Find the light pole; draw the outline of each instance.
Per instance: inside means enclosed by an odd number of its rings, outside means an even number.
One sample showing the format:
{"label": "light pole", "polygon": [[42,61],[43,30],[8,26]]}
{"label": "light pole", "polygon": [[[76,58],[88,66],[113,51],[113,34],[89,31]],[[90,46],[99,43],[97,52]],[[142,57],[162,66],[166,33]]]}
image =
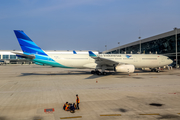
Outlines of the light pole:
{"label": "light pole", "polygon": [[[119,55],[120,53],[120,46],[119,47]],[[120,45],[120,41],[119,43],[118,41],[118,45]]]}
{"label": "light pole", "polygon": [[105,48],[107,52],[107,45],[105,45]]}
{"label": "light pole", "polygon": [[140,55],[141,53],[141,39],[140,41],[141,37],[139,37],[140,43]]}
{"label": "light pole", "polygon": [[177,28],[175,26],[174,31],[175,29],[175,34],[176,46],[176,70],[178,66],[177,65],[178,61],[177,54]]}

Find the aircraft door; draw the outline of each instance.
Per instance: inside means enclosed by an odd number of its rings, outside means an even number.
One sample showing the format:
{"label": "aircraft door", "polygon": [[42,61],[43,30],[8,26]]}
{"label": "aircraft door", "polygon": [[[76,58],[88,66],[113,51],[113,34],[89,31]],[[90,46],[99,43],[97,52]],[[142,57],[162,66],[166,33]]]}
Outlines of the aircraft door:
{"label": "aircraft door", "polygon": [[133,57],[133,59],[135,63],[139,61],[137,57]]}
{"label": "aircraft door", "polygon": [[163,56],[161,59],[162,64],[164,61],[165,63],[165,58]]}
{"label": "aircraft door", "polygon": [[159,64],[160,65],[161,65],[165,62],[165,58],[164,57],[160,57]]}
{"label": "aircraft door", "polygon": [[135,56],[134,58],[133,56],[133,61],[134,61],[133,65],[138,68],[142,66],[143,66],[143,62],[141,62],[141,60],[142,58]]}

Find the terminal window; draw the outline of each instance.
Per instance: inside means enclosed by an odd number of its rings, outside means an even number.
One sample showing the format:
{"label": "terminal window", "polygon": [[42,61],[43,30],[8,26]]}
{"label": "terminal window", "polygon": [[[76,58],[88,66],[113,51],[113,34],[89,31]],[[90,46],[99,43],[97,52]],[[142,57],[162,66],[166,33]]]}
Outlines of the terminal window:
{"label": "terminal window", "polygon": [[10,59],[16,59],[16,55],[10,55]]}
{"label": "terminal window", "polygon": [[24,59],[21,57],[17,57],[17,59]]}
{"label": "terminal window", "polygon": [[3,55],[3,59],[9,59],[9,55]]}

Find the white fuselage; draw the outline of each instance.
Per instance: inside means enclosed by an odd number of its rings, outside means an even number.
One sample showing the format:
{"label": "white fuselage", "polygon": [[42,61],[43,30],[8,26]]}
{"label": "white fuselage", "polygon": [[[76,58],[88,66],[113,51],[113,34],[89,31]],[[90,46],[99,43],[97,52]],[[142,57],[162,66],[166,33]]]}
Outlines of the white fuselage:
{"label": "white fuselage", "polygon": [[[97,56],[121,63],[134,65],[136,69],[137,68],[153,68],[160,67],[171,64],[173,62],[167,57],[162,55],[154,54],[128,54],[130,56],[128,59],[127,54],[98,54],[97,55]],[[97,65],[97,61],[96,61],[87,54],[73,54],[69,55],[65,54],[48,54],[49,58],[50,57],[60,64],[68,67],[77,68],[86,68],[99,69],[102,67]],[[108,66],[110,70],[113,66]]]}

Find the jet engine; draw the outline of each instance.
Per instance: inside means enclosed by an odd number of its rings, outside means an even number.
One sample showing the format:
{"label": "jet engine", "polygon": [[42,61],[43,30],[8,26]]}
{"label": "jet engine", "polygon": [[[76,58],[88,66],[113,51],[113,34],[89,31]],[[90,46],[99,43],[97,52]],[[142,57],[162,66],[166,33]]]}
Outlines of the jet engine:
{"label": "jet engine", "polygon": [[133,73],[135,69],[135,66],[133,65],[119,65],[115,67],[115,71],[118,72],[124,72],[129,73]]}

